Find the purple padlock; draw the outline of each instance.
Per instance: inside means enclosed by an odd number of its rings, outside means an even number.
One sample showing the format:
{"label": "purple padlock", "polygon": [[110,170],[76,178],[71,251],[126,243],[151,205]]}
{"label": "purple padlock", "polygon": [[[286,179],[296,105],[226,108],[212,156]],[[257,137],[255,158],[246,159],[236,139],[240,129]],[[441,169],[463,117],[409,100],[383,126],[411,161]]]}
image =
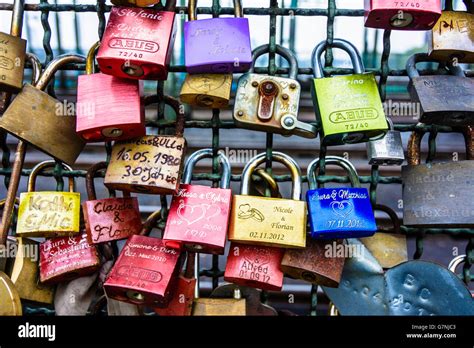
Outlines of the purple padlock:
{"label": "purple padlock", "polygon": [[196,10],[197,4],[197,0],[189,0],[188,7],[188,11],[189,21],[185,23],[184,28],[185,62],[187,72],[192,74],[205,73],[234,73],[245,72],[250,69],[252,61],[252,55],[248,19],[243,18],[243,12],[240,0],[234,0],[235,18],[214,18],[201,20],[197,20],[197,15]]}

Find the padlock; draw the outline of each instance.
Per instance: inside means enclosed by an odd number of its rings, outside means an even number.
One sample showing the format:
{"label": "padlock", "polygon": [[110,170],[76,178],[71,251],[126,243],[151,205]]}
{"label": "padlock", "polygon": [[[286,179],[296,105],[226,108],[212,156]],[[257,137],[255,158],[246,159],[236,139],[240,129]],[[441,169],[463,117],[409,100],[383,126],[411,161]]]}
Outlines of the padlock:
{"label": "padlock", "polygon": [[186,71],[191,74],[208,73],[239,73],[248,71],[252,62],[252,53],[250,41],[249,19],[243,18],[241,0],[233,0],[234,6],[235,18],[212,18],[201,20],[197,20],[197,0],[188,0],[188,15],[189,21],[184,23],[184,43]]}
{"label": "padlock", "polygon": [[340,39],[334,39],[331,47],[341,49],[348,53],[352,62],[354,74],[325,78],[321,58],[323,52],[329,47],[327,42],[323,41],[316,46],[312,53],[312,60],[314,77],[312,85],[312,95],[314,107],[318,122],[321,126],[321,133],[322,143],[326,145],[338,145],[364,142],[381,138],[387,132],[388,128],[381,99],[379,95],[374,73],[364,73],[364,66],[360,55],[356,47],[346,40]]}
{"label": "padlock", "polygon": [[403,223],[408,226],[427,227],[474,227],[474,202],[471,191],[473,183],[474,161],[457,161],[441,163],[432,163],[420,164],[421,160],[420,145],[423,134],[418,131],[412,133],[409,140],[407,150],[407,159],[408,165],[402,167],[402,179]]}
{"label": "padlock", "polygon": [[108,188],[125,191],[155,194],[174,194],[178,192],[182,171],[184,154],[186,153],[186,141],[183,136],[185,117],[183,106],[174,98],[165,96],[164,102],[173,108],[176,114],[176,135],[149,135],[131,140],[116,142],[113,147],[110,162],[106,172],[104,183]]}
{"label": "padlock", "polygon": [[181,244],[188,250],[202,253],[223,254],[226,242],[232,196],[230,185],[231,168],[228,158],[220,151],[217,156],[222,168],[222,172],[220,188],[212,188],[201,185],[191,185],[193,169],[198,161],[204,158],[213,158],[213,149],[202,149],[193,153],[188,159],[184,169],[183,182],[180,186],[177,194],[173,196],[167,220],[163,238],[165,245],[170,247]]}
{"label": "padlock", "polygon": [[0,119],[0,128],[5,130],[21,140],[36,147],[41,151],[60,161],[73,165],[86,143],[75,133],[76,116],[68,114],[68,108],[58,101],[43,91],[53,77],[55,72],[62,66],[69,63],[84,63],[84,57],[76,55],[62,55],[51,61],[41,75],[34,87],[27,83],[13,101]]}
{"label": "padlock", "polygon": [[341,278],[346,256],[343,252],[337,252],[345,249],[345,244],[343,240],[324,241],[307,238],[306,249],[287,249],[284,254],[281,263],[281,269],[283,273],[292,277],[292,278],[305,280],[307,282],[329,287],[338,287]]}
{"label": "padlock", "polygon": [[372,254],[384,269],[389,269],[401,263],[408,261],[407,250],[407,241],[405,235],[401,234],[400,227],[400,222],[396,213],[390,208],[383,205],[377,204],[374,208],[375,211],[381,211],[386,213],[390,217],[393,227],[390,232],[384,231],[379,231],[371,237],[361,238],[360,240]]}
{"label": "padlock", "polygon": [[391,119],[387,118],[389,129],[383,138],[376,140],[370,141],[366,143],[367,153],[370,165],[401,165],[405,159],[401,135],[400,131],[395,130]]}
{"label": "padlock", "polygon": [[147,7],[152,6],[161,2],[161,0],[111,0],[111,3],[116,6],[122,6],[141,7]]}
{"label": "padlock", "polygon": [[365,27],[395,30],[429,30],[434,26],[441,14],[441,0],[413,0],[409,1],[387,0],[364,0]]}
{"label": "padlock", "polygon": [[167,0],[165,10],[157,10],[145,8],[123,7],[113,6],[111,10],[110,15],[97,55],[97,61],[102,73],[118,77],[145,80],[166,80],[176,34],[175,15],[176,0]]}
{"label": "padlock", "polygon": [[249,72],[239,77],[233,113],[234,122],[241,128],[281,134],[289,136],[293,134],[308,138],[313,138],[317,137],[316,128],[312,125],[299,121],[297,117],[299,106],[301,87],[297,80],[298,64],[296,56],[288,49],[276,44],[276,52],[287,60],[290,66],[289,78],[278,77],[254,73],[254,64],[258,57],[270,51],[269,44],[257,47],[252,54],[252,65]]}
{"label": "padlock", "polygon": [[300,200],[301,190],[301,172],[297,163],[288,155],[274,151],[272,155],[272,160],[282,163],[290,170],[292,178],[292,199],[284,199],[252,196],[248,195],[251,176],[254,170],[267,159],[265,153],[258,154],[249,161],[242,172],[241,194],[233,197],[229,231],[229,240],[245,244],[250,244],[289,248],[304,248],[306,243],[306,222],[307,217],[306,202]]}
{"label": "padlock", "polygon": [[39,265],[40,271],[40,282],[47,284],[53,284],[70,281],[77,278],[89,275],[97,271],[100,266],[100,261],[98,251],[96,246],[91,244],[87,241],[87,233],[81,235],[48,239],[40,244],[40,261]]}
{"label": "padlock", "polygon": [[4,273],[0,271],[0,316],[22,316],[22,307],[20,297],[14,285],[8,276]]}
{"label": "padlock", "polygon": [[233,75],[231,74],[187,74],[180,91],[180,100],[184,103],[212,109],[217,108],[221,109],[227,107],[230,99]]}
{"label": "padlock", "polygon": [[161,239],[146,236],[161,217],[161,212],[157,211],[149,216],[140,234],[129,237],[123,249],[104,283],[104,289],[108,298],[139,305],[141,304],[153,307],[166,307],[174,292],[178,274],[182,260],[180,256],[181,250],[167,248]]}
{"label": "padlock", "polygon": [[24,4],[24,0],[15,0],[13,6],[11,28],[11,33],[9,34],[0,31],[0,91],[12,92],[16,93],[21,90],[23,83],[26,49],[26,40],[21,39],[21,33],[23,20]]}
{"label": "padlock", "polygon": [[142,81],[121,78],[101,73],[95,73],[94,69],[95,63],[95,52],[99,46],[99,41],[89,49],[86,64],[86,75],[79,75],[78,80],[76,109],[77,115],[76,132],[86,141],[90,142],[115,141],[139,137],[145,135],[145,115],[142,97],[143,85]]}
{"label": "padlock", "polygon": [[376,227],[375,218],[371,204],[368,189],[360,187],[360,182],[355,167],[347,160],[341,157],[335,156],[325,156],[325,163],[330,164],[337,165],[344,169],[348,174],[352,187],[338,188],[319,188],[315,175],[320,163],[319,157],[310,163],[307,170],[307,174],[310,190],[307,191],[306,197],[308,204],[309,216],[311,231],[311,237],[317,239],[355,238],[371,236],[376,232]]}
{"label": "padlock", "polygon": [[87,234],[87,239],[90,244],[95,244],[128,238],[132,235],[137,234],[141,231],[142,225],[138,201],[136,197],[130,197],[129,193],[124,193],[124,197],[116,197],[101,199],[97,200],[94,182],[94,178],[97,172],[106,168],[107,166],[106,162],[100,162],[90,167],[86,176],[86,186],[89,200],[82,203],[84,218]]}
{"label": "padlock", "polygon": [[177,282],[176,289],[166,308],[155,308],[154,311],[161,316],[189,316],[192,314],[192,310],[195,293],[196,281],[194,274],[194,272],[196,254],[187,252],[186,267],[184,273],[179,275]]}
{"label": "padlock", "polygon": [[[37,175],[46,168],[55,166],[56,162],[52,160],[39,163],[32,170],[28,182],[28,192],[20,193],[20,201],[16,234],[22,237],[51,237],[66,236],[79,233],[80,211],[80,193],[74,192],[74,180],[71,176],[69,179],[69,192],[45,191],[41,191],[35,192],[35,183]],[[65,169],[72,171],[72,167],[62,164]]]}
{"label": "padlock", "polygon": [[455,59],[459,63],[474,63],[474,13],[455,11],[443,11],[439,19],[429,34],[428,43],[428,53],[431,58],[446,62]]}
{"label": "padlock", "polygon": [[433,59],[429,58],[426,54],[419,53],[411,56],[407,61],[406,68],[410,81],[408,85],[408,90],[413,102],[419,103],[420,113],[420,122],[427,124],[436,124],[454,126],[468,125],[474,123],[474,80],[466,77],[460,65],[450,65],[449,70],[455,75],[437,75],[421,76],[416,69],[416,63],[421,62],[437,62]]}

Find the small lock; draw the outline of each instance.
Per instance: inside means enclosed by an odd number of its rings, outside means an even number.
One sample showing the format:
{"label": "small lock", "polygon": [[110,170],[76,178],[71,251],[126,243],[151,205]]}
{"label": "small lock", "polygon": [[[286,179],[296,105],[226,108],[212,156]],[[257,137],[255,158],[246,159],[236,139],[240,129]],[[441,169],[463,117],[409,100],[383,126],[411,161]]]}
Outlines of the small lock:
{"label": "small lock", "polygon": [[[79,233],[80,211],[80,193],[74,192],[74,180],[71,176],[69,179],[69,192],[45,191],[41,191],[35,192],[35,183],[37,175],[46,168],[53,167],[56,165],[56,161],[50,160],[39,163],[32,170],[28,182],[28,192],[20,193],[20,201],[16,234],[22,237],[51,237],[66,236]],[[70,166],[62,164],[65,169],[72,171]]]}
{"label": "small lock", "polygon": [[332,164],[340,166],[348,172],[352,187],[344,188],[319,188],[315,175],[316,171],[320,164],[320,159],[318,158],[311,162],[307,169],[307,173],[310,190],[308,190],[306,196],[308,204],[309,217],[311,230],[311,237],[317,239],[357,238],[373,235],[376,231],[376,224],[368,190],[360,187],[360,182],[355,167],[347,160],[341,157],[333,156],[325,156],[325,164]]}
{"label": "small lock", "polygon": [[389,129],[383,138],[376,140],[370,141],[366,143],[368,159],[369,158],[369,165],[400,165],[404,162],[405,156],[400,132],[394,129],[393,123],[391,119],[387,118]]}
{"label": "small lock", "polygon": [[223,254],[226,242],[232,195],[230,184],[231,167],[228,159],[222,152],[218,152],[218,159],[222,168],[222,174],[220,188],[212,188],[200,185],[191,185],[193,167],[198,161],[204,158],[213,158],[213,149],[203,149],[195,152],[189,157],[184,168],[183,181],[172,200],[163,237],[165,245],[172,247],[177,244],[181,244],[188,250],[202,253]]}
{"label": "small lock", "polygon": [[232,81],[232,74],[187,74],[186,76],[180,92],[180,100],[184,103],[210,109],[219,108],[219,109],[227,107],[229,103],[231,93]]}
{"label": "small lock", "polygon": [[388,127],[374,74],[370,73],[364,73],[364,66],[357,48],[347,41],[342,39],[334,39],[331,47],[341,49],[348,53],[351,59],[355,74],[350,75],[336,76],[325,78],[321,61],[322,54],[328,47],[327,41],[323,41],[316,46],[312,53],[312,58],[314,77],[312,87],[313,102],[317,119],[321,126],[321,133],[322,143],[326,145],[337,145],[358,143],[381,138],[386,132]]}
{"label": "small lock", "polygon": [[276,52],[283,57],[289,62],[290,66],[289,78],[278,77],[258,74],[254,74],[254,65],[257,58],[264,54],[269,52],[270,48],[268,44],[257,47],[253,52],[252,57],[253,62],[249,73],[243,75],[239,78],[233,112],[233,117],[236,124],[242,128],[262,131],[280,134],[288,136],[293,134],[308,138],[316,138],[316,128],[312,125],[297,120],[301,88],[300,84],[296,79],[298,71],[298,63],[294,54],[289,50],[279,45],[276,46]]}

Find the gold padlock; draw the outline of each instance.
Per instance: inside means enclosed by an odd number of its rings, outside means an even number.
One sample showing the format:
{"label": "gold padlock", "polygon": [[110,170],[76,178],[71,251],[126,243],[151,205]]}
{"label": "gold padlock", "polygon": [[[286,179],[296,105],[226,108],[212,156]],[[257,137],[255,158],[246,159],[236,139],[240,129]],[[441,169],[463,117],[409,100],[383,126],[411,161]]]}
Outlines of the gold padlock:
{"label": "gold padlock", "polygon": [[8,276],[4,273],[0,271],[0,316],[17,316],[22,315],[22,307],[20,297],[14,285]]}
{"label": "gold padlock", "polygon": [[[65,236],[80,233],[80,194],[74,191],[74,180],[71,176],[69,179],[69,192],[45,191],[35,192],[35,182],[37,174],[44,169],[50,167],[54,167],[56,162],[52,160],[42,162],[34,167],[31,172],[28,182],[28,192],[21,193],[16,234],[22,237],[54,237]],[[72,167],[62,164],[66,169],[72,171]]]}
{"label": "gold padlock", "polygon": [[205,108],[224,108],[228,106],[230,98],[232,81],[233,74],[187,74],[180,93],[180,100],[184,103],[199,106]]}

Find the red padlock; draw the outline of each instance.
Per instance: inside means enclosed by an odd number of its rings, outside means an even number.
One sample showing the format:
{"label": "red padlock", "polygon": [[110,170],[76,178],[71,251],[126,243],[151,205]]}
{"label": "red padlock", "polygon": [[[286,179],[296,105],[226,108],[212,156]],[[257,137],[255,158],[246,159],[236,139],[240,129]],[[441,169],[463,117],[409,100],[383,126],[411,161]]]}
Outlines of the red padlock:
{"label": "red padlock", "polygon": [[94,73],[94,55],[100,43],[98,41],[89,51],[86,62],[86,74],[78,77],[76,112],[76,131],[85,141],[92,142],[122,140],[139,137],[145,135],[145,118],[144,107],[142,99],[143,85],[142,81],[121,78],[101,73]]}
{"label": "red padlock", "polygon": [[213,158],[213,149],[202,149],[193,153],[188,159],[184,168],[183,181],[177,193],[173,197],[168,216],[163,238],[166,246],[173,247],[182,243],[189,250],[202,253],[223,254],[226,241],[230,211],[232,192],[229,188],[231,172],[229,160],[223,153],[218,152],[218,159],[222,168],[222,172],[220,188],[214,188],[198,185],[191,185],[192,171],[196,163],[203,158]]}
{"label": "red padlock", "polygon": [[441,0],[411,0],[407,1],[393,0],[365,0],[364,4],[365,14],[365,27],[398,30],[429,30],[434,26],[441,14]]}
{"label": "red padlock", "polygon": [[103,73],[119,77],[146,80],[166,80],[168,73],[168,65],[170,61],[176,32],[175,21],[175,10],[176,0],[168,0],[164,11],[157,11],[153,9],[115,6],[112,7],[110,15],[97,56],[97,60],[100,68]]}
{"label": "red padlock", "polygon": [[137,197],[130,197],[130,193],[124,192],[124,197],[116,197],[97,200],[94,182],[94,178],[97,172],[107,168],[107,162],[99,162],[88,169],[86,177],[86,186],[89,200],[84,202],[82,205],[87,234],[89,243],[95,244],[128,238],[129,236],[140,233],[142,226]]}
{"label": "red padlock", "polygon": [[40,261],[39,265],[40,271],[40,280],[42,283],[51,284],[68,281],[94,273],[99,269],[100,263],[99,255],[96,246],[88,244],[86,233],[68,237],[63,237],[48,239],[40,244]]}
{"label": "red padlock", "polygon": [[163,240],[146,236],[161,217],[161,212],[157,211],[149,216],[140,234],[131,236],[128,240],[104,283],[105,294],[110,298],[138,305],[142,304],[152,307],[166,307],[171,299],[176,288],[177,277],[181,264],[180,250],[168,248],[164,245]]}

